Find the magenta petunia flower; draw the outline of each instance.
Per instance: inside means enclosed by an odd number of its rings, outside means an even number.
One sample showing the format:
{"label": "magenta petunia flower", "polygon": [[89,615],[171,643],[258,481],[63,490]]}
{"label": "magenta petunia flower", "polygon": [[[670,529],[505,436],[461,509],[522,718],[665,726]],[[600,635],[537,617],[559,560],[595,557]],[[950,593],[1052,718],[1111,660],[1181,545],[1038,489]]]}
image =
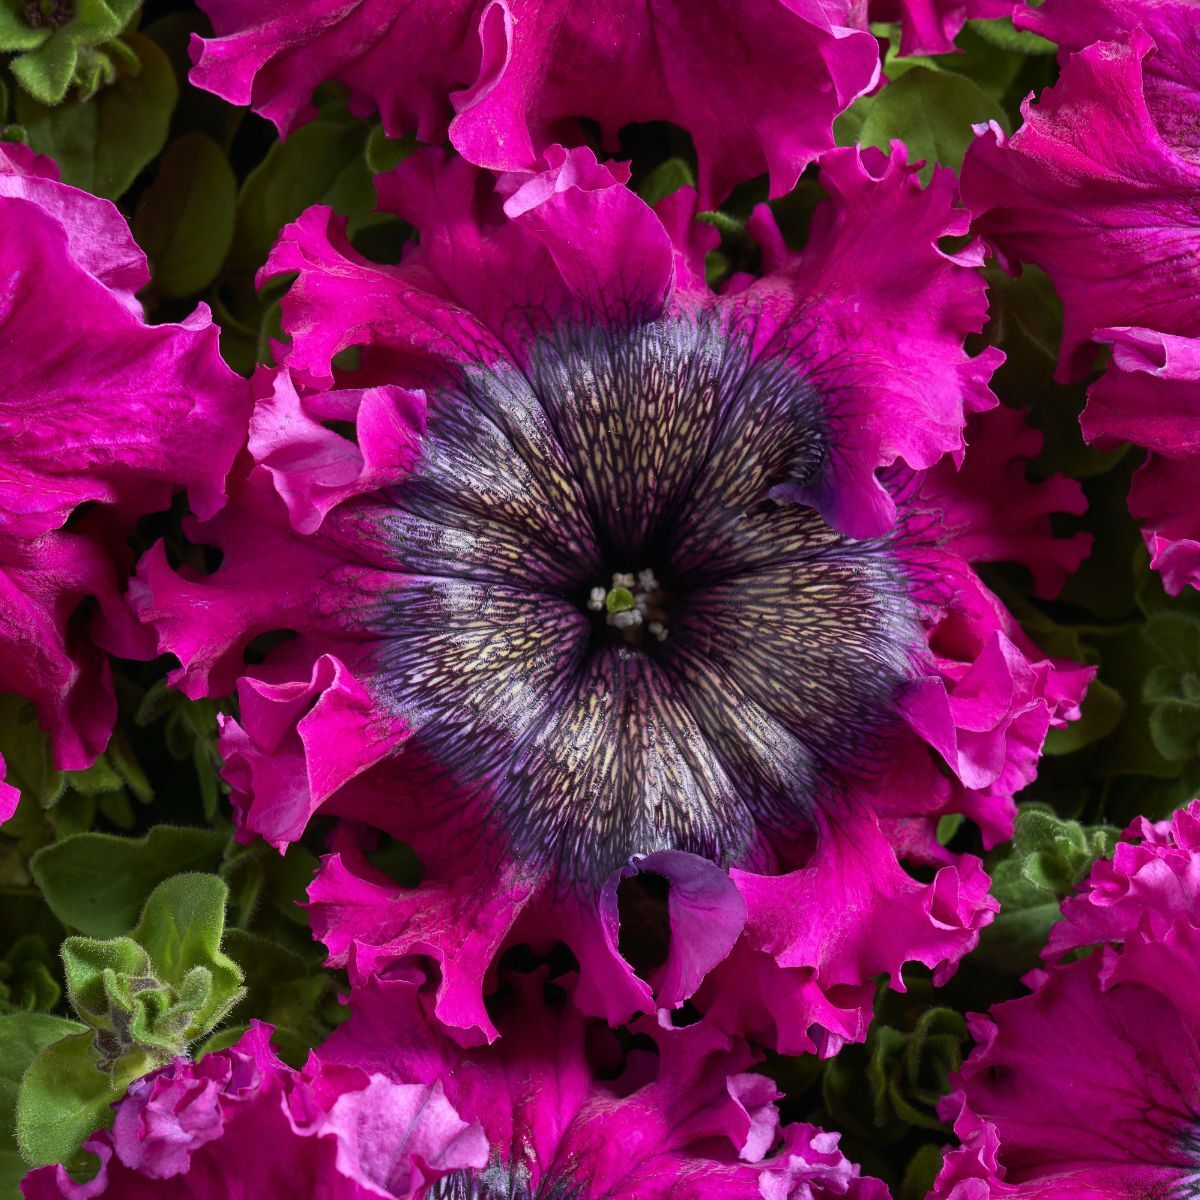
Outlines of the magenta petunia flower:
{"label": "magenta petunia flower", "polygon": [[1167,0],[1132,4],[1106,0],[1083,6],[1048,0],[1041,8],[1020,12],[1017,21],[1062,44],[1065,58],[1061,79],[1034,104],[1025,106],[1026,123],[1010,140],[993,127],[969,150],[962,175],[964,200],[975,214],[975,227],[1008,263],[1035,262],[1048,273],[1065,305],[1061,377],[1083,376],[1096,358],[1097,345],[1113,345],[1113,363],[1090,396],[1083,432],[1110,447],[1125,438],[1152,451],[1131,490],[1130,505],[1169,591],[1200,583],[1199,516],[1178,486],[1194,470],[1197,436],[1195,365],[1200,327],[1195,298],[1200,285],[1200,218],[1194,201],[1200,186],[1200,26],[1191,0]]}
{"label": "magenta petunia flower", "polygon": [[[974,217],[974,228],[1008,263],[1033,262],[1047,271],[1063,301],[1065,312],[1061,373],[1065,379],[1083,375],[1096,355],[1089,343],[1095,330],[1113,326],[1143,326],[1178,335],[1197,336],[1200,325],[1192,300],[1200,283],[1200,219],[1192,202],[1200,182],[1200,155],[1193,135],[1200,104],[1200,35],[1190,0],[1137,3],[1101,2],[1083,7],[1049,1],[1040,11],[1018,13],[1017,22],[1065,44],[1060,81],[1024,107],[1025,123],[1010,139],[993,125],[969,149],[962,170],[963,198]],[[1106,40],[1081,40],[1093,34]]]}
{"label": "magenta petunia flower", "polygon": [[[713,1021],[799,1051],[864,1037],[875,977],[919,960],[946,977],[994,909],[978,859],[949,853],[933,836],[941,814],[967,812],[993,842],[1011,829],[1012,793],[1030,781],[1048,728],[1074,718],[1091,670],[1042,656],[974,573],[970,561],[1021,558],[1049,591],[1086,551],[1086,540],[1052,538],[1048,512],[1081,507],[1080,489],[1062,479],[1031,488],[1022,467],[1038,442],[1009,411],[982,415],[981,452],[963,454],[965,419],[995,403],[985,384],[999,355],[966,356],[962,341],[986,316],[976,249],[943,253],[938,240],[964,231],[948,172],[923,189],[901,150],[832,152],[822,161],[826,191],[803,253],[786,247],[765,207],[753,219],[766,273],[713,295],[701,271],[713,231],[690,220],[696,196],[681,190],[652,211],[587,151],[554,152],[555,167],[499,199],[475,167],[428,150],[381,181],[382,201],[417,227],[421,241],[397,267],[360,258],[328,209],[311,209],[285,231],[266,271],[298,273],[283,308],[285,369],[259,375],[247,460],[225,511],[190,532],[222,553],[210,575],[171,571],[160,545],[142,560],[135,606],[182,665],[172,679],[190,695],[238,693],[241,717],[224,723],[221,745],[244,833],[287,845],[318,810],[351,819],[311,891],[313,926],[356,981],[414,954],[439,966],[437,1015],[467,1041],[496,1035],[482,1001],[484,977],[508,944],[566,942],[580,962],[579,1003],[613,1021],[691,998]],[[398,887],[368,864],[372,828],[411,843],[424,869],[417,887]],[[671,932],[665,958],[633,968],[628,940],[638,924]],[[261,656],[260,634],[295,634]],[[931,870],[918,882],[896,854]],[[332,365],[355,347],[357,370]]]}
{"label": "magenta petunia flower", "polygon": [[[215,329],[203,307],[182,325],[147,326],[134,293],[149,280],[144,257],[114,205],[59,182],[55,164],[19,145],[0,145],[0,332],[8,350],[0,393],[0,674],[5,688],[31,699],[52,742],[57,767],[86,768],[106,746],[116,710],[104,650],[132,658],[153,653],[153,641],[138,626],[121,595],[132,555],[124,541],[139,515],[167,507],[173,491],[187,487],[196,513],[210,517],[224,500],[224,477],[243,437],[248,403],[245,386],[220,362]],[[72,620],[82,601],[95,601],[92,617]],[[72,297],[64,320],[62,296]]]}
{"label": "magenta petunia flower", "polygon": [[905,56],[916,54],[929,55],[950,53],[955,50],[954,40],[968,20],[985,20],[1010,16],[1014,9],[1014,0],[870,0],[869,7],[871,21],[900,21],[902,26],[900,53]]}
{"label": "magenta petunia flower", "polygon": [[410,1086],[440,1087],[460,1116],[482,1130],[488,1147],[486,1161],[444,1176],[427,1195],[427,1200],[795,1200],[888,1200],[884,1183],[865,1177],[838,1149],[838,1136],[804,1123],[782,1125],[774,1103],[781,1095],[770,1078],[750,1071],[757,1058],[745,1046],[702,1024],[676,1030],[646,1018],[623,1040],[604,1025],[584,1018],[559,987],[543,985],[544,971],[510,978],[496,1008],[505,1035],[492,1046],[465,1052],[426,1016],[417,982],[407,979],[375,980],[354,994],[351,1017],[317,1053],[323,1070],[350,1069]]}
{"label": "magenta petunia flower", "polygon": [[[1035,1197],[1044,1200],[1137,1200],[1151,1196],[1188,1198],[1200,1191],[1196,1099],[1200,1092],[1200,930],[1195,922],[1200,896],[1200,801],[1158,826],[1140,818],[1126,833],[1111,861],[1098,861],[1079,893],[1063,902],[1063,918],[1052,930],[1046,956],[1056,963],[1027,977],[1033,994],[995,1006],[989,1017],[973,1017],[972,1030],[978,1044],[942,1107],[964,1145],[950,1152],[932,1196],[936,1200],[983,1200],[987,1197]],[[1057,963],[1068,951],[1099,945],[1099,950],[1075,962]]]}
{"label": "magenta petunia flower", "polygon": [[426,143],[449,141],[470,161],[497,170],[541,170],[548,145],[585,140],[581,117],[598,123],[605,147],[615,151],[618,129],[634,122],[672,121],[692,134],[700,166],[699,187],[706,207],[746,180],[768,172],[773,195],[789,192],[806,164],[833,144],[832,121],[879,78],[879,50],[850,0],[747,0],[734,7],[707,0],[632,5],[605,0],[582,7],[567,0],[360,0],[350,5],[323,0],[202,0],[218,36],[196,41],[192,81],[235,104],[250,104],[286,133],[315,114],[311,94],[319,84],[333,79],[348,88],[352,110],[363,115],[377,110],[390,137],[414,132]]}
{"label": "magenta petunia flower", "polygon": [[95,1133],[85,1146],[101,1160],[97,1177],[79,1184],[59,1165],[31,1171],[21,1184],[25,1200],[90,1200],[101,1195],[121,1200],[161,1197],[165,1200],[224,1200],[232,1196],[320,1196],[335,1200],[421,1200],[437,1194],[438,1180],[487,1162],[488,1146],[479,1123],[462,1120],[438,1083],[399,1082],[352,1068],[323,1069],[313,1061],[300,1073],[281,1062],[269,1044],[270,1028],[256,1022],[235,1046],[194,1061],[182,1057],[135,1082],[116,1105],[113,1128]]}

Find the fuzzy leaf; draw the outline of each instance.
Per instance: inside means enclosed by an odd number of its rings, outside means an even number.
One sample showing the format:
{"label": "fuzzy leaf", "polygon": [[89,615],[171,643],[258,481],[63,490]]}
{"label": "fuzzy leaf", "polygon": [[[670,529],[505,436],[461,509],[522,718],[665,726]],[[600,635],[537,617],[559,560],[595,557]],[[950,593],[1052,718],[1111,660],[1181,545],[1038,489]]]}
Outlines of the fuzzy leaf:
{"label": "fuzzy leaf", "polygon": [[1016,977],[1037,964],[1051,926],[1058,920],[1060,900],[1082,879],[1096,859],[1111,854],[1120,832],[1111,826],[1088,826],[1058,818],[1046,805],[1025,804],[1018,813],[1013,842],[993,857],[989,867],[993,882],[993,893],[1002,905],[994,923],[983,932],[976,958],[980,963]]}
{"label": "fuzzy leaf", "polygon": [[138,924],[130,935],[149,955],[156,978],[177,988],[182,987],[194,967],[201,966],[212,974],[211,991],[202,1009],[197,1012],[186,1036],[190,1040],[210,1030],[242,996],[242,972],[236,963],[221,951],[228,888],[216,876],[196,873],[175,876],[158,885],[149,897]]}
{"label": "fuzzy leaf", "polygon": [[30,1064],[44,1048],[84,1029],[76,1022],[47,1014],[19,1013],[0,1017],[0,1196],[18,1196],[17,1184],[28,1168],[19,1151],[15,1136],[18,1091],[21,1079]]}
{"label": "fuzzy leaf", "polygon": [[130,931],[153,889],[171,876],[187,872],[214,870],[220,863],[226,838],[209,830],[158,825],[138,840],[99,833],[82,833],[63,840],[40,851],[30,862],[30,869],[52,911],[67,926],[92,938],[111,938]]}
{"label": "fuzzy leaf", "polygon": [[1015,29],[1011,19],[1006,17],[990,20],[976,20],[968,22],[966,28],[993,46],[1001,50],[1027,55],[1052,55],[1058,50],[1054,43],[1029,31]]}
{"label": "fuzzy leaf", "polygon": [[[112,44],[139,7],[139,0],[72,0],[71,4],[34,0],[32,4],[6,0],[0,7],[0,51],[25,51],[11,62],[12,73],[28,94],[45,105],[60,104],[73,82],[79,84],[85,95],[95,91],[97,83],[110,79],[116,68],[114,58],[121,58],[121,49]],[[36,28],[29,23],[29,11],[61,9],[68,19],[58,22],[50,12]]]}
{"label": "fuzzy leaf", "polygon": [[17,1100],[16,1135],[23,1157],[30,1166],[60,1162],[71,1165],[76,1161],[82,1141],[94,1131],[111,1123],[110,1103],[119,1098],[131,1081],[150,1068],[150,1061],[126,1064],[123,1073],[111,1075],[98,1069],[93,1053],[91,1033],[79,1033],[59,1040],[39,1051],[21,1080]]}
{"label": "fuzzy leaf", "polygon": [[134,62],[119,64],[115,81],[88,100],[76,99],[52,108],[21,92],[16,96],[16,119],[25,127],[31,147],[56,159],[64,181],[110,199],[120,197],[137,175],[163,147],[179,89],[168,58],[156,44],[136,32],[126,37]]}
{"label": "fuzzy leaf", "polygon": [[946,1007],[934,1007],[922,1012],[911,1031],[905,1032],[880,1024],[873,1026],[868,1041],[869,1059],[867,1073],[875,1104],[876,1122],[881,1125],[894,1115],[909,1124],[936,1130],[945,1128],[936,1113],[937,1102],[948,1090],[948,1076],[961,1066],[964,1047],[969,1039],[963,1015]]}

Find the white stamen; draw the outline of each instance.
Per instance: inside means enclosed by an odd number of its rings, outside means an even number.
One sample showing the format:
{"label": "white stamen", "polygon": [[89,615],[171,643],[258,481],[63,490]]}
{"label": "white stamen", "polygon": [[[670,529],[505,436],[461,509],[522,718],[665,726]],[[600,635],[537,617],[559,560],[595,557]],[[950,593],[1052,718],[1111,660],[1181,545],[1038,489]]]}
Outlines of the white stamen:
{"label": "white stamen", "polygon": [[639,588],[644,592],[650,593],[658,590],[659,584],[652,569],[646,568],[638,572],[637,581]]}
{"label": "white stamen", "polygon": [[667,636],[667,630],[661,622],[657,621],[651,621],[647,627],[649,632],[660,642],[666,641]]}
{"label": "white stamen", "polygon": [[623,587],[631,590],[635,585],[635,576],[631,573],[614,573],[612,577],[612,584],[613,588]]}
{"label": "white stamen", "polygon": [[606,591],[603,587],[593,587],[590,591],[587,607],[593,611],[602,611],[605,605]]}
{"label": "white stamen", "polygon": [[607,623],[618,629],[626,629],[641,624],[643,615],[636,609],[631,609],[608,614]]}

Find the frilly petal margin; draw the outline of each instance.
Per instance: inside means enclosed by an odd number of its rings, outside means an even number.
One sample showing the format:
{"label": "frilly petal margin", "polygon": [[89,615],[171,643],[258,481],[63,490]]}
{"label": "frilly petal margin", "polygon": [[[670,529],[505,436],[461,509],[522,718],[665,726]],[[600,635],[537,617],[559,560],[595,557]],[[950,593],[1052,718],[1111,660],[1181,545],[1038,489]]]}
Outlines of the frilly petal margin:
{"label": "frilly petal margin", "polygon": [[[1200,1181],[1194,1150],[1195,1126],[1193,1100],[1200,1075],[1200,931],[1194,918],[1200,885],[1200,802],[1194,802],[1158,825],[1140,818],[1129,827],[1110,860],[1098,861],[1076,894],[1066,899],[1043,956],[1053,964],[1026,977],[1031,995],[996,1005],[988,1016],[972,1016],[969,1026],[977,1044],[940,1108],[944,1119],[954,1119],[961,1146],[949,1151],[932,1200],[982,1200],[986,1197],[1028,1196],[1054,1200],[1109,1200],[1153,1194],[1184,1194]],[[1091,955],[1065,962],[1065,956],[1084,947],[1099,947]]]}
{"label": "frilly petal margin", "polygon": [[1143,81],[1147,106],[1160,132],[1183,156],[1200,159],[1200,108],[1200,32],[1190,0],[1094,0],[1083,6],[1068,0],[1048,0],[1036,7],[1020,5],[1013,14],[1015,24],[1059,44],[1061,52],[1076,52],[1097,42],[1120,41],[1137,27],[1149,34],[1158,50],[1143,63]]}
{"label": "frilly petal margin", "polygon": [[1015,0],[870,0],[869,10],[871,22],[901,21],[901,56],[947,54],[955,51],[954,39],[968,20],[985,20],[1011,16]]}
{"label": "frilly petal margin", "polygon": [[976,945],[980,930],[991,922],[999,904],[988,893],[989,880],[978,859],[964,855],[956,865],[941,867],[930,885],[920,883],[904,871],[872,812],[841,812],[823,827],[809,867],[779,876],[762,876],[734,870],[730,873],[747,907],[746,930],[733,952],[707,979],[694,1003],[712,1023],[777,1047],[780,1053],[834,1055],[845,1043],[863,1041],[871,1018],[876,976],[886,975],[895,989],[904,990],[901,969],[907,962],[920,962],[933,970],[936,983],[951,976],[961,956]]}
{"label": "frilly petal margin", "polygon": [[449,140],[468,161],[497,171],[538,172],[547,146],[565,139],[584,140],[578,117],[595,120],[610,151],[622,127],[634,122],[672,121],[692,134],[700,164],[700,193],[709,208],[742,182],[767,172],[773,196],[790,191],[806,164],[833,144],[832,120],[878,80],[879,50],[849,0],[748,0],[733,11],[711,0],[630,5],[607,0],[582,12],[567,0],[409,0],[367,0],[348,9],[329,0],[282,3],[278,0],[204,0],[217,36],[194,40],[192,82],[236,104],[250,104],[286,134],[315,114],[310,95],[319,84],[336,79],[349,89],[352,112],[363,115],[377,110],[390,137],[415,133],[427,144]]}
{"label": "frilly petal margin", "polygon": [[586,1018],[568,999],[574,984],[566,977],[546,987],[542,970],[528,976],[507,975],[500,1005],[505,1034],[490,1047],[464,1051],[428,1018],[419,974],[371,981],[353,993],[351,1016],[315,1055],[325,1070],[344,1066],[408,1083],[445,1083],[447,1098],[464,1119],[481,1123],[497,1167],[527,1182],[531,1192],[553,1193],[555,1184],[581,1197],[662,1200],[685,1193],[700,1200],[820,1200],[838,1195],[858,1200],[887,1200],[883,1183],[865,1178],[839,1151],[837,1137],[805,1124],[781,1126],[775,1103],[780,1095],[768,1078],[746,1072],[757,1059],[744,1044],[702,1024],[679,1030],[646,1019],[637,1028],[648,1048],[624,1052],[609,1030]]}
{"label": "frilly petal margin", "polygon": [[[982,329],[987,315],[986,288],[975,267],[982,263],[982,247],[975,241],[952,255],[940,248],[940,240],[966,234],[969,216],[955,205],[956,185],[953,173],[939,168],[923,188],[902,144],[894,142],[889,156],[874,148],[834,150],[821,157],[821,182],[830,197],[814,211],[807,247],[798,253],[787,248],[767,206],[756,207],[748,227],[763,248],[763,276],[734,298],[760,306],[778,322],[763,333],[800,349],[809,368],[830,391],[838,440],[837,460],[814,490],[798,498],[817,507],[833,526],[853,537],[874,537],[895,524],[896,503],[877,473],[900,462],[920,472],[949,454],[962,459],[965,416],[992,408],[997,402],[987,383],[1004,356],[993,347],[971,359],[963,351],[963,338]],[[881,257],[877,247],[890,243],[890,253]],[[906,231],[897,245],[896,230]]]}
{"label": "frilly petal margin", "polygon": [[1085,438],[1105,450],[1127,441],[1151,451],[1134,476],[1129,495],[1129,511],[1140,522],[1153,567],[1161,573],[1165,590],[1176,596],[1186,587],[1200,588],[1200,501],[1195,500],[1193,483],[1200,469],[1200,340],[1133,328],[1097,329],[1094,339],[1112,347],[1112,359],[1102,378],[1090,388],[1087,404],[1080,418]]}
{"label": "frilly petal margin", "polygon": [[[32,701],[51,740],[56,767],[72,770],[88,767],[107,744],[116,708],[104,650],[132,658],[151,656],[153,640],[137,625],[121,594],[132,557],[125,539],[139,516],[167,507],[174,492],[186,488],[197,512],[212,513],[224,502],[224,478],[243,439],[250,404],[246,388],[220,360],[216,329],[203,306],[182,324],[147,326],[135,293],[149,279],[146,261],[118,210],[108,202],[59,182],[56,165],[22,146],[0,146],[0,258],[5,287],[0,288],[0,327],[5,343],[22,349],[7,359],[0,408],[0,662],[6,685]],[[71,620],[84,598],[95,598],[96,612],[86,623]],[[71,321],[63,324],[58,299],[66,291],[72,296]],[[79,517],[76,510],[89,502],[97,505]]]}
{"label": "frilly petal margin", "polygon": [[[890,154],[835,150],[821,163],[828,189],[803,252],[788,250],[763,209],[754,218],[768,274],[715,297],[704,287],[698,264],[711,230],[692,221],[697,197],[682,190],[653,211],[622,184],[623,173],[582,150],[550,152],[545,177],[505,180],[498,195],[475,169],[438,151],[419,151],[380,183],[382,201],[418,227],[421,239],[395,267],[372,264],[353,252],[327,210],[311,209],[285,231],[267,270],[298,272],[284,305],[284,368],[257,378],[250,450],[231,486],[231,505],[188,535],[223,552],[219,568],[205,576],[172,571],[159,547],[145,557],[132,591],[136,609],[182,666],[172,679],[192,696],[239,693],[241,716],[223,722],[221,743],[242,832],[286,845],[317,811],[345,818],[309,894],[315,932],[358,985],[416,964],[430,972],[433,1013],[464,1046],[493,1040],[498,1030],[484,1002],[506,947],[567,945],[580,965],[575,1002],[612,1022],[691,1001],[716,1025],[827,1052],[867,1031],[872,976],[920,960],[944,979],[995,911],[978,860],[947,851],[934,836],[940,815],[964,812],[980,823],[989,845],[1011,831],[1012,794],[1032,778],[1047,729],[1075,718],[1091,670],[1045,658],[973,572],[969,562],[1016,557],[1052,592],[1085,549],[1082,539],[1053,539],[1048,514],[1078,508],[1078,492],[1061,480],[1031,486],[1022,475],[1037,440],[1013,413],[972,414],[995,405],[987,386],[997,355],[967,356],[962,341],[985,323],[986,299],[975,245],[951,255],[939,243],[966,228],[946,173],[924,189],[899,147]],[[466,365],[519,364],[529,338],[558,321],[647,321],[678,316],[751,329],[756,353],[791,355],[827,397],[837,445],[813,498],[852,531],[888,534],[919,580],[921,693],[881,778],[824,802],[810,843],[770,850],[754,868],[731,873],[684,852],[640,855],[584,897],[518,860],[469,813],[400,781],[408,732],[386,717],[353,614],[389,583],[387,549],[364,533],[380,490],[405,474],[422,427],[424,396]],[[664,901],[654,920],[670,934],[665,962],[637,971],[623,955],[624,893],[643,885]],[[377,830],[410,844],[421,867],[420,883],[403,887],[370,865]],[[296,635],[251,669],[242,654],[252,639],[282,629]],[[341,389],[332,358],[350,345],[361,351],[353,388]],[[1012,503],[999,522],[985,499],[1000,479]],[[896,852],[933,872],[923,884],[902,869]],[[334,442],[330,422],[353,424],[356,438]],[[873,237],[892,254],[867,254]]]}
{"label": "frilly petal margin", "polygon": [[314,1193],[346,1200],[418,1200],[437,1179],[456,1170],[484,1166],[488,1149],[480,1124],[463,1120],[446,1098],[442,1085],[401,1084],[350,1067],[325,1072],[314,1059],[299,1073],[280,1061],[269,1044],[270,1028],[255,1021],[235,1046],[208,1054],[199,1061],[181,1058],[135,1082],[117,1105],[113,1128],[96,1133],[84,1146],[100,1158],[100,1172],[89,1182],[75,1183],[62,1165],[34,1169],[21,1184],[25,1200],[92,1200],[100,1196],[168,1194],[172,1186],[199,1200],[212,1200],[249,1192],[271,1197],[295,1192],[298,1179]]}
{"label": "frilly petal margin", "polygon": [[969,147],[961,173],[962,197],[974,218],[974,228],[1007,264],[1034,262],[1048,274],[1065,306],[1059,373],[1064,380],[1083,376],[1094,359],[1093,332],[1103,327],[1143,326],[1188,337],[1200,334],[1194,297],[1200,286],[1200,222],[1193,199],[1200,185],[1200,160],[1185,155],[1163,137],[1147,99],[1145,72],[1156,56],[1156,43],[1143,29],[1136,29],[1124,40],[1093,44],[1068,57],[1058,82],[1036,101],[1023,104],[1024,124],[1010,139],[994,123]]}

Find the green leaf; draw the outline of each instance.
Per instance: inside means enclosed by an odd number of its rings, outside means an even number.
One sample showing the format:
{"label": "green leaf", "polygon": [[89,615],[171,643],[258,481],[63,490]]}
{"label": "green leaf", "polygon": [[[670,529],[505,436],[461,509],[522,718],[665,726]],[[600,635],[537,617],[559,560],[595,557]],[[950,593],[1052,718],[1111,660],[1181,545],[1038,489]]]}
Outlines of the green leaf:
{"label": "green leaf", "polygon": [[62,953],[69,997],[78,1016],[91,1027],[111,1030],[113,1026],[112,1009],[114,991],[119,991],[121,978],[149,980],[153,968],[145,949],[129,937],[102,940],[72,936],[63,941]]}
{"label": "green leaf", "polygon": [[48,740],[39,726],[33,705],[21,697],[6,695],[0,698],[0,751],[6,762],[6,781],[20,790],[23,796],[30,796],[39,808],[47,808],[58,800],[66,786],[65,774],[54,769],[51,760]]}
{"label": "green leaf", "polygon": [[122,63],[117,68],[117,79],[89,100],[74,100],[56,107],[46,106],[25,93],[18,93],[15,106],[17,119],[26,129],[31,147],[56,159],[66,182],[111,199],[118,198],[163,147],[179,89],[169,59],[155,43],[135,32],[125,39],[134,57],[134,64]]}
{"label": "green leaf", "polygon": [[924,1200],[933,1187],[935,1180],[943,1165],[943,1148],[938,1144],[926,1143],[915,1152],[907,1165],[896,1200]]}
{"label": "green leaf", "polygon": [[231,104],[216,95],[188,85],[188,78],[192,65],[189,49],[192,35],[209,36],[212,32],[211,22],[194,6],[182,11],[170,12],[142,26],[140,32],[160,46],[173,66],[181,94],[172,121],[172,130],[177,136],[193,131],[207,133],[227,152],[230,148],[233,137],[249,110]]}
{"label": "green leaf", "polygon": [[1090,684],[1081,708],[1081,717],[1060,729],[1051,729],[1047,735],[1044,752],[1049,755],[1061,755],[1072,753],[1105,737],[1119,725],[1126,708],[1125,702],[1119,692],[1099,679],[1094,679]]}
{"label": "green leaf", "polygon": [[0,53],[16,53],[35,49],[49,40],[54,33],[48,26],[36,27],[30,24],[25,13],[25,0],[0,0]]}
{"label": "green leaf", "polygon": [[[37,0],[20,3],[15,0],[6,0],[0,7],[0,51],[24,51],[9,64],[15,77],[28,94],[44,105],[60,104],[73,82],[79,84],[85,95],[94,91],[98,82],[111,79],[116,69],[113,59],[121,57],[120,43],[113,43],[139,7],[138,0]],[[41,17],[33,26],[29,20],[31,11]]]}
{"label": "green leaf", "polygon": [[246,1021],[253,1017],[266,1021],[275,1027],[274,1041],[284,1057],[297,1066],[301,1065],[310,1049],[324,1041],[334,1026],[349,1015],[349,1008],[339,1003],[334,975],[317,963],[309,962],[270,939],[239,929],[230,929],[226,937],[226,949],[245,968],[247,990],[244,998],[230,1015],[232,1021]]}
{"label": "green leaf", "polygon": [[202,967],[211,974],[211,992],[189,1027],[185,1037],[191,1040],[207,1032],[219,1022],[242,995],[242,973],[238,965],[221,951],[228,888],[217,876],[201,874],[176,875],[157,886],[148,899],[140,920],[130,937],[144,947],[150,957],[156,978],[177,988],[182,987],[194,967]]}
{"label": "green leaf", "polygon": [[1057,45],[1029,31],[1015,29],[1010,17],[991,20],[974,20],[967,22],[966,28],[996,48],[1023,55],[1053,55],[1057,50]]}
{"label": "green leaf", "polygon": [[1082,520],[1083,528],[1095,536],[1092,552],[1068,580],[1060,598],[1106,621],[1122,619],[1135,613],[1136,566],[1144,559],[1144,546],[1138,526],[1128,513],[1127,497],[1131,476],[1139,461],[1139,455],[1127,454],[1108,472],[1082,480],[1089,506]]}
{"label": "green leaf", "polygon": [[73,1166],[78,1164],[78,1152],[83,1142],[92,1132],[111,1123],[109,1106],[143,1070],[129,1077],[109,1075],[98,1068],[93,1055],[91,1033],[81,1033],[66,1037],[43,1048],[33,1060],[21,1081],[17,1095],[16,1137],[23,1157],[30,1166],[61,1162]]}
{"label": "green leaf", "polygon": [[16,938],[0,962],[0,1011],[7,1012],[22,1011],[30,1013],[51,1011],[58,1005],[62,990],[53,972],[54,958],[43,937],[34,932]]}
{"label": "green leaf", "polygon": [[695,187],[695,181],[691,168],[685,160],[678,158],[671,158],[661,163],[643,179],[637,188],[637,192],[646,203],[652,206],[665,197],[684,187]]}
{"label": "green leaf", "polygon": [[1150,706],[1143,697],[1146,676],[1159,664],[1159,659],[1144,637],[1144,625],[1128,624],[1088,634],[1090,639],[1099,649],[1101,656],[1101,679],[1121,695],[1125,708],[1123,717],[1114,730],[1097,746],[1093,770],[1101,779],[1138,774],[1160,779],[1172,778],[1179,774],[1179,765],[1165,758],[1157,748],[1150,732]]}
{"label": "green leaf", "polygon": [[209,830],[158,825],[138,840],[99,833],[76,834],[40,851],[30,862],[30,869],[52,911],[67,926],[94,938],[111,938],[130,931],[153,889],[166,879],[185,872],[215,870],[220,863],[227,838]]}
{"label": "green leaf", "polygon": [[867,1078],[872,1088],[877,1124],[882,1125],[894,1115],[907,1124],[937,1130],[945,1129],[936,1112],[937,1101],[949,1090],[948,1076],[960,1068],[968,1036],[963,1015],[947,1007],[933,1007],[922,1012],[909,1033],[878,1023],[874,1024],[868,1039]]}
{"label": "green leaf", "polygon": [[282,227],[312,204],[327,204],[348,218],[351,236],[366,225],[393,218],[373,212],[376,200],[372,176],[368,168],[365,151],[368,129],[364,124],[318,119],[294,131],[286,141],[274,143],[263,162],[248,176],[238,196],[236,230],[230,261],[231,269],[254,271],[264,262]]}
{"label": "green leaf", "polygon": [[1163,661],[1146,675],[1142,695],[1150,710],[1149,728],[1155,747],[1164,758],[1176,762],[1200,760],[1200,620],[1187,611],[1159,613],[1149,618],[1144,629],[1144,639]]}
{"label": "green leaf", "polygon": [[45,1014],[19,1013],[0,1016],[0,1196],[17,1196],[19,1179],[28,1171],[28,1165],[20,1155],[15,1136],[18,1091],[21,1079],[30,1064],[44,1048],[83,1029],[77,1022]]}
{"label": "green leaf", "polygon": [[[958,52],[939,56],[934,60],[940,68],[967,77],[1000,104],[1024,65],[1025,57],[1021,52],[1003,50],[989,42],[968,24],[960,32],[955,41]],[[890,78],[893,72],[886,70]]]}
{"label": "green leaf", "polygon": [[212,139],[203,133],[189,133],[173,142],[164,153],[156,178],[139,203],[133,224],[134,235],[150,260],[153,290],[161,296],[178,298],[193,295],[209,285],[220,270],[233,239],[237,183],[224,153]]}
{"label": "green leaf", "polygon": [[399,139],[391,139],[385,134],[382,125],[376,124],[370,130],[365,145],[365,160],[368,171],[373,175],[384,174],[394,169],[411,154],[416,145],[415,135]]}
{"label": "green leaf", "polygon": [[957,169],[974,137],[971,124],[994,120],[1006,127],[1007,118],[996,101],[966,77],[925,67],[913,67],[876,94],[860,99],[853,108],[866,110],[856,141],[888,150],[893,139],[900,139],[908,146],[911,160],[925,159],[927,164],[921,173],[924,180],[931,176],[933,162]]}
{"label": "green leaf", "polygon": [[1012,842],[990,858],[989,867],[993,884],[992,891],[1002,906],[993,924],[983,931],[976,960],[1010,976],[1018,976],[1038,963],[1050,929],[1060,916],[1060,900],[1082,879],[1096,859],[1111,854],[1120,832],[1111,826],[1087,826],[1058,818],[1047,806],[1026,803],[1018,813]]}

